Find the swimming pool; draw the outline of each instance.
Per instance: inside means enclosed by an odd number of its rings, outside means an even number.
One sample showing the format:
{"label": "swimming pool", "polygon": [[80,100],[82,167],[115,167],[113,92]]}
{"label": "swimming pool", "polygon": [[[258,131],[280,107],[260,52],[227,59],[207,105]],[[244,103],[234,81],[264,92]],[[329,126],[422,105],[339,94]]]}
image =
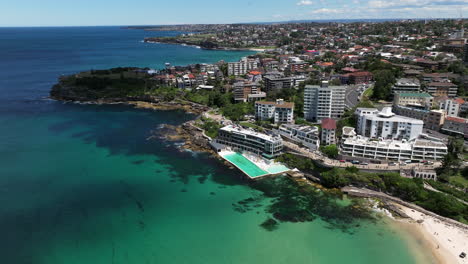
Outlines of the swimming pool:
{"label": "swimming pool", "polygon": [[241,170],[250,177],[253,178],[269,174],[270,173],[264,170],[263,170],[239,153],[230,153],[223,156],[223,157],[234,165]]}

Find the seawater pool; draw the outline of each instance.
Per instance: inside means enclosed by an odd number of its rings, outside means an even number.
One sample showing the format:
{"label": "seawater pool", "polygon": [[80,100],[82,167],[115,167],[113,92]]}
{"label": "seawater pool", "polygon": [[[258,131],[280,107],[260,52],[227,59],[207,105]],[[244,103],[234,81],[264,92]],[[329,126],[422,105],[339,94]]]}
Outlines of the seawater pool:
{"label": "seawater pool", "polygon": [[270,173],[262,169],[239,153],[231,153],[223,156],[223,157],[234,165],[245,173],[250,177],[253,178],[268,174]]}

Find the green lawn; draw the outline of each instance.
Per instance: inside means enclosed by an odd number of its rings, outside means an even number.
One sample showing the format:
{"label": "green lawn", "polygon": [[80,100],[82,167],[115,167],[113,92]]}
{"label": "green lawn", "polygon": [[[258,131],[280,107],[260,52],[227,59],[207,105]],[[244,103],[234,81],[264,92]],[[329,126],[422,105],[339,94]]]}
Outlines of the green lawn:
{"label": "green lawn", "polygon": [[366,98],[370,98],[373,94],[373,87],[372,87],[368,88],[368,89],[364,91],[363,96],[368,97]]}

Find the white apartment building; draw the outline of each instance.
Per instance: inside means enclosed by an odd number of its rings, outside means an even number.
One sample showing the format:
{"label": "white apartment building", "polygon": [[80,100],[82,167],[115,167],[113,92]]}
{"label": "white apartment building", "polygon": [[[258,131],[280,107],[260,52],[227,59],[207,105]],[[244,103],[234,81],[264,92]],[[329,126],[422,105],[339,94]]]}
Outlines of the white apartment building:
{"label": "white apartment building", "polygon": [[461,109],[461,106],[466,102],[462,99],[460,98],[458,99],[447,99],[443,101],[439,102],[439,105],[440,109],[445,110],[448,116],[454,117],[458,117],[460,113]]}
{"label": "white apartment building", "polygon": [[402,116],[395,115],[392,111],[392,107],[385,107],[381,112],[369,114],[362,114],[358,116],[358,122],[357,133],[360,135],[371,138],[394,139],[403,140],[401,139],[411,140],[417,138],[422,133],[424,122],[420,120]]}
{"label": "white apartment building", "polygon": [[345,96],[346,86],[329,86],[327,82],[323,82],[321,86],[315,85],[306,85],[304,93],[304,115],[307,120],[315,122],[321,122],[322,119],[326,118],[330,118],[337,119],[341,118],[344,113],[345,101]]}
{"label": "white apartment building", "polygon": [[378,114],[379,110],[375,108],[357,108],[354,114],[356,114],[355,115],[357,119],[357,126],[358,128],[362,126],[362,123],[365,115],[373,115]]}
{"label": "white apartment building", "polygon": [[282,98],[275,101],[277,102],[259,101],[255,102],[255,115],[258,120],[273,120],[275,124],[282,123],[286,123],[290,124],[294,122],[294,103],[285,102]]}
{"label": "white apartment building", "polygon": [[322,144],[327,146],[328,145],[336,144],[336,130],[337,126],[336,125],[336,121],[330,118],[326,118],[322,120],[321,126],[322,130],[321,135],[321,142]]}
{"label": "white apartment building", "polygon": [[241,61],[235,62],[229,62],[228,65],[228,75],[233,75],[235,76],[244,75],[248,73],[248,71],[258,68],[260,63],[258,59],[250,59],[246,57],[245,57],[240,60]]}
{"label": "white apartment building", "polygon": [[229,125],[219,129],[218,136],[214,142],[231,148],[236,151],[239,150],[244,151],[248,151],[256,154],[261,155],[267,158],[274,158],[278,156],[282,153],[283,146],[283,142],[280,136],[273,134],[269,135],[256,132],[250,129],[244,129],[238,126]]}
{"label": "white apartment building", "polygon": [[360,136],[348,138],[343,140],[340,149],[340,154],[345,156],[356,157],[372,160],[406,161],[409,160],[415,161],[432,160],[442,160],[448,152],[447,146],[441,142],[427,140],[417,139],[411,141],[401,140],[376,140]]}
{"label": "white apartment building", "polygon": [[284,124],[280,126],[278,131],[280,135],[288,139],[307,147],[312,150],[316,150],[320,147],[319,129],[316,127],[303,125]]}

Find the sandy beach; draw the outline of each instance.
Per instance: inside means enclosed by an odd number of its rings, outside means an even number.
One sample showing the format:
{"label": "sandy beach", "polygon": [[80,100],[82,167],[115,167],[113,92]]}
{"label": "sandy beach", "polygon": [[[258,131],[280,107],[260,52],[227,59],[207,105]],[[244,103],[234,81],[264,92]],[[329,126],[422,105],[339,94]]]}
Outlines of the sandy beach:
{"label": "sandy beach", "polygon": [[468,263],[468,256],[464,258],[460,258],[459,256],[461,252],[468,253],[468,230],[440,220],[434,217],[404,206],[398,204],[394,204],[410,217],[410,219],[402,219],[396,220],[402,223],[410,225],[408,231],[413,235],[418,236],[431,250],[438,263],[449,264],[453,263],[466,264]]}

